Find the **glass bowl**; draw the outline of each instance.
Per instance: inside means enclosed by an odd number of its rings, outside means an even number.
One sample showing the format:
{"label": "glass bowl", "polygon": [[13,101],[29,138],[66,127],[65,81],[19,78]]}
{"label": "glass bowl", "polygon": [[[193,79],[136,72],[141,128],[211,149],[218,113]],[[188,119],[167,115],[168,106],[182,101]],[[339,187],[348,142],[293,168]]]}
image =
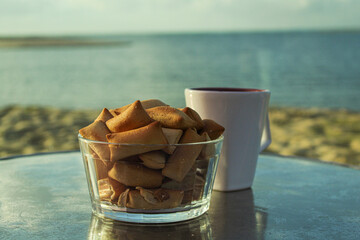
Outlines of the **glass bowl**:
{"label": "glass bowl", "polygon": [[144,223],[167,223],[188,220],[200,216],[209,209],[211,195],[224,136],[214,140],[203,142],[179,144],[134,144],[112,143],[89,140],[78,135],[92,206],[92,210],[95,215],[125,222]]}

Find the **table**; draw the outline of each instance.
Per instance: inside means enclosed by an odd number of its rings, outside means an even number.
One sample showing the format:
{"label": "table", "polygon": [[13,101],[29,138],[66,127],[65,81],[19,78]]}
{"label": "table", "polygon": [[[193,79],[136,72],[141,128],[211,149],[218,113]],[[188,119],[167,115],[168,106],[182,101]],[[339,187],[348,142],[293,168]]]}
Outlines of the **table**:
{"label": "table", "polygon": [[140,239],[219,239],[223,240],[230,239],[360,239],[360,170],[303,159],[264,155],[260,155],[254,184],[252,189],[230,192],[213,192],[210,209],[207,214],[193,220],[180,223],[152,226],[104,221],[92,215],[86,180],[80,152],[67,152],[22,156],[0,160],[0,239]]}

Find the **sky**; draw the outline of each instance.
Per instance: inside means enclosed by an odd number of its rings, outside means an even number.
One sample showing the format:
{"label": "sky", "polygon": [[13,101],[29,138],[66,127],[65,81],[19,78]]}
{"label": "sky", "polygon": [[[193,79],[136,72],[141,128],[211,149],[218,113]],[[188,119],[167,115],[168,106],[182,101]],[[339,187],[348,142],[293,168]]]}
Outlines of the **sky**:
{"label": "sky", "polygon": [[120,33],[163,32],[192,32],[274,30],[351,29],[360,29],[360,0],[0,0],[0,35],[66,34]]}

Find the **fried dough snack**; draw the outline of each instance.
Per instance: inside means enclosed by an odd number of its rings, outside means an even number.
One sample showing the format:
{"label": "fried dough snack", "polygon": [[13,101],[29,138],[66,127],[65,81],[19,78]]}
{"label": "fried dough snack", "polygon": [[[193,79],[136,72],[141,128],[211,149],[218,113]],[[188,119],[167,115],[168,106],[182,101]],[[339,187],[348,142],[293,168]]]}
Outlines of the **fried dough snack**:
{"label": "fried dough snack", "polygon": [[201,133],[206,132],[209,136],[211,140],[212,140],[216,139],[222,135],[225,130],[225,128],[214,121],[210,119],[204,119],[203,122],[204,126]]}
{"label": "fried dough snack", "polygon": [[94,121],[99,120],[105,123],[107,121],[112,118],[113,118],[113,116],[107,108],[104,108],[100,114],[96,119],[96,120]]}
{"label": "fried dough snack", "polygon": [[137,101],[132,104],[124,111],[121,114],[114,117],[110,119],[106,122],[106,124],[109,130],[114,133],[118,132],[122,132],[134,129],[145,126],[149,124],[153,121],[146,112],[139,100]]}
{"label": "fried dough snack", "polygon": [[146,188],[155,188],[161,186],[163,177],[160,171],[151,169],[145,167],[141,164],[135,163],[130,163],[119,161],[114,164],[113,168],[109,172],[109,177],[127,186],[136,187],[138,186]]}
{"label": "fried dough snack", "polygon": [[104,122],[100,120],[97,120],[93,122],[93,123],[86,127],[79,130],[79,132],[84,138],[97,141],[101,141],[105,142],[107,141],[106,136],[109,132],[110,133],[109,129],[107,128]]}
{"label": "fried dough snack", "polygon": [[[92,140],[105,142],[107,141],[106,136],[106,135],[110,133],[109,129],[106,126],[104,122],[100,120],[97,120],[93,122],[93,123],[86,127],[79,130],[79,132],[84,138]],[[96,144],[90,143],[90,147],[99,157],[99,158],[103,160],[106,165],[106,161],[110,156],[110,152],[108,147],[107,144]]]}
{"label": "fried dough snack", "polygon": [[224,131],[223,127],[212,120],[202,119],[196,111],[188,107],[176,109],[157,99],[151,99],[142,101],[137,100],[131,104],[115,109],[104,108],[93,123],[79,130],[81,137],[94,141],[89,143],[89,153],[86,157],[88,165],[92,160],[97,179],[100,201],[106,201],[123,208],[144,209],[148,210],[172,208],[191,203],[202,198],[209,161],[215,154],[215,145],[203,143],[220,137]]}
{"label": "fried dough snack", "polygon": [[199,114],[194,110],[188,107],[184,107],[186,108],[180,109],[180,110],[190,117],[190,118],[196,122],[195,128],[198,129],[202,129],[204,126],[204,124]]}
{"label": "fried dough snack", "polygon": [[[148,99],[150,100],[145,100],[141,101],[141,105],[142,105],[144,109],[147,109],[159,106],[168,106],[168,105],[157,99]],[[124,111],[130,106],[132,105],[130,104],[127,105],[122,107],[115,109],[109,111],[112,112],[114,116],[121,114]]]}
{"label": "fried dough snack", "polygon": [[166,159],[166,155],[164,152],[160,151],[151,151],[153,152],[149,152],[142,154],[140,154],[139,157],[143,162],[144,165],[149,168],[154,169],[161,169],[165,167]]}
{"label": "fried dough snack", "polygon": [[[183,133],[184,132],[180,129],[174,129],[166,128],[162,128],[164,134],[169,144],[177,144],[179,141]],[[165,148],[164,147],[163,151],[169,154],[172,154],[174,151],[176,147],[174,146],[169,146]]]}
{"label": "fried dough snack", "polygon": [[175,108],[173,108],[169,106],[161,106],[152,108],[146,110],[150,117],[155,120],[160,122],[162,126],[169,128],[180,129],[185,129],[192,128],[197,126],[197,122],[196,122],[183,112]]}
{"label": "fried dough snack", "polygon": [[159,209],[174,208],[180,205],[184,195],[183,191],[163,189],[149,190],[141,188],[137,188],[136,190],[131,190],[129,193],[129,198],[126,206],[130,208],[143,209],[151,210],[152,209]]}
{"label": "fried dough snack", "polygon": [[[163,133],[162,129],[159,122],[154,122],[146,126],[136,129],[123,132],[111,133],[106,135],[108,142],[113,143],[141,144],[143,145],[133,146],[135,145],[110,145],[110,151],[111,153],[110,158],[112,162],[131,156],[151,151],[163,149],[167,146],[158,144],[168,144],[167,140]],[[151,145],[145,145],[146,144],[153,144]]]}
{"label": "fried dough snack", "polygon": [[[177,147],[173,154],[169,158],[164,169],[162,170],[162,174],[165,176],[175,180],[181,182],[187,173],[193,165],[196,159],[199,155],[204,145],[200,144],[195,145],[186,145]],[[184,134],[179,143],[192,143],[201,142],[205,141],[205,137],[198,135],[195,130],[189,128]]]}

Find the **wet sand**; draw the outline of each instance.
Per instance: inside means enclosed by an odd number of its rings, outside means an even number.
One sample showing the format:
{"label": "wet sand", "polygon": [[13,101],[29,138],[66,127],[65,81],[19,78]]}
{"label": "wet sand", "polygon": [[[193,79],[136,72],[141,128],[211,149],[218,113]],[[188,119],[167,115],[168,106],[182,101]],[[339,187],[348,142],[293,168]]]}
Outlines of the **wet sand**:
{"label": "wet sand", "polygon": [[[270,111],[270,121],[272,132],[272,145],[265,151],[288,156],[297,156],[350,165],[360,166],[360,113],[341,110],[287,108],[272,107]],[[71,150],[79,149],[77,138],[78,130],[92,122],[101,111],[87,110],[70,110],[42,107],[9,106],[0,110],[0,157],[22,154],[30,154],[40,152]]]}

